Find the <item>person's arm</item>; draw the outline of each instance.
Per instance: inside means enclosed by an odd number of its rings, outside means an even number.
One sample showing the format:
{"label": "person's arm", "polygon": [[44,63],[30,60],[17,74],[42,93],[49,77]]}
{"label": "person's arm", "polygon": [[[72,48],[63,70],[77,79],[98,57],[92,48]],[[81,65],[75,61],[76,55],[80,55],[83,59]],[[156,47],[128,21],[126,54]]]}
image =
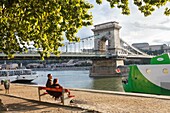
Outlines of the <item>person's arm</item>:
{"label": "person's arm", "polygon": [[59,88],[64,88],[59,84],[58,84],[54,87]]}
{"label": "person's arm", "polygon": [[59,84],[58,84],[60,88],[64,88]]}
{"label": "person's arm", "polygon": [[50,86],[53,84],[52,80],[50,80]]}

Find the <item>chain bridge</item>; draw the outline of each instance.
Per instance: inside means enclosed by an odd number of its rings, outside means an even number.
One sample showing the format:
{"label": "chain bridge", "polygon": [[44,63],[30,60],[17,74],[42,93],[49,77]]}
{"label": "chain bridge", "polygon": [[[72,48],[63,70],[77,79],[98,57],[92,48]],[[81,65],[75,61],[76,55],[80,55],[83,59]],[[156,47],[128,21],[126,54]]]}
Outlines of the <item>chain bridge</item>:
{"label": "chain bridge", "polygon": [[81,42],[74,43],[76,42],[70,43],[71,42],[66,42],[64,47],[60,48],[61,53],[62,52],[61,57],[63,54],[63,56],[67,54],[76,54],[81,56],[83,55],[88,56],[92,55],[91,56],[99,57],[103,56],[107,58],[110,57],[115,57],[134,58],[151,58],[154,56],[151,56],[143,52],[129,44],[119,37],[119,31],[121,27],[121,26],[118,25],[118,22],[117,22],[113,21],[115,22],[110,22],[97,25],[96,24],[94,29],[91,30],[94,32],[94,35],[89,37],[83,38],[79,41]]}
{"label": "chain bridge", "polygon": [[[59,58],[88,58],[92,60],[93,62],[92,69],[91,67],[90,74],[92,76],[111,76],[115,75],[115,70],[118,65],[124,65],[124,59],[143,58],[150,58],[154,57],[143,52],[124,41],[119,35],[119,30],[120,32],[121,27],[118,22],[114,21],[111,22],[109,22],[96,25],[95,24],[94,29],[91,30],[95,33],[93,34],[95,35],[84,38],[81,39],[80,42],[65,42],[64,46],[58,49],[62,52],[61,53]],[[40,58],[40,56],[37,52],[36,50],[29,50],[29,52],[28,53],[16,54],[14,59],[36,59]],[[6,55],[2,53],[0,55],[1,60],[2,59],[7,59]],[[59,57],[56,57],[53,53],[49,58],[57,59]]]}

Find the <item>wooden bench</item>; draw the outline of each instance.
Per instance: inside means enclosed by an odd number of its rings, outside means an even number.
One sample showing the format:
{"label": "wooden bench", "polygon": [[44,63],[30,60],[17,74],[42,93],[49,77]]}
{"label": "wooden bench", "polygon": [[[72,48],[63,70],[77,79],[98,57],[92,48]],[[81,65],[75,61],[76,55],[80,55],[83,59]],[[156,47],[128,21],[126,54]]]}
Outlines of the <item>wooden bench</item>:
{"label": "wooden bench", "polygon": [[62,93],[61,100],[62,104],[65,105],[70,105],[70,101],[76,96],[68,94],[69,93],[65,91],[67,90],[63,88],[54,88],[42,87],[43,86],[39,87],[38,88],[39,101],[41,101],[41,96],[43,96],[49,93],[45,92],[41,94],[41,90],[45,90],[57,92],[61,92]]}

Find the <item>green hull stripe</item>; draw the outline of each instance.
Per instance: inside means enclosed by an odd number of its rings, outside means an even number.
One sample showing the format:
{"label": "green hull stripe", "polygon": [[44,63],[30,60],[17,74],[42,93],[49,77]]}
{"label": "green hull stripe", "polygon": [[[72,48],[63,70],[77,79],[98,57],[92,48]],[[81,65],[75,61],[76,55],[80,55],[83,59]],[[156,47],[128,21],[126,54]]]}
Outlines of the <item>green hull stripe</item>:
{"label": "green hull stripe", "polygon": [[170,90],[165,89],[158,86],[152,83],[144,77],[137,67],[136,65],[132,65],[134,66],[129,66],[130,70],[128,78],[128,82],[127,84],[123,84],[124,90],[127,92],[137,92],[142,93],[155,94],[166,95],[170,95]]}

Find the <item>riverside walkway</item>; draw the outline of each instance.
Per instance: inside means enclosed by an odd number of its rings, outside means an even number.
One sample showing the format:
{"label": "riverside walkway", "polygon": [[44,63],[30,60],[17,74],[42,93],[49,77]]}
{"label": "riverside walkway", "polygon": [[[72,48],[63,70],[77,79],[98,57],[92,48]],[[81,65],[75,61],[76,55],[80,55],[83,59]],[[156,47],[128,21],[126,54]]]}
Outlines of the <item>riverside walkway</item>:
{"label": "riverside walkway", "polygon": [[[74,100],[74,104],[71,106],[62,106],[59,101],[55,101],[49,96],[48,95],[43,97],[43,102],[38,102],[38,91],[37,86],[19,85],[15,84],[11,84],[10,93],[9,95],[4,95],[5,92],[2,85],[0,85],[0,99],[2,99],[3,103],[6,104],[9,109],[8,113],[9,112],[13,113],[14,112],[42,113],[57,113],[55,112],[62,113],[88,113],[86,112],[95,113],[169,113],[170,111],[170,97],[168,96],[164,96],[148,95],[142,94],[126,93],[122,92],[104,91],[89,90],[77,89],[72,89],[71,92],[72,93],[76,96]],[[47,103],[42,103],[45,102]]]}

